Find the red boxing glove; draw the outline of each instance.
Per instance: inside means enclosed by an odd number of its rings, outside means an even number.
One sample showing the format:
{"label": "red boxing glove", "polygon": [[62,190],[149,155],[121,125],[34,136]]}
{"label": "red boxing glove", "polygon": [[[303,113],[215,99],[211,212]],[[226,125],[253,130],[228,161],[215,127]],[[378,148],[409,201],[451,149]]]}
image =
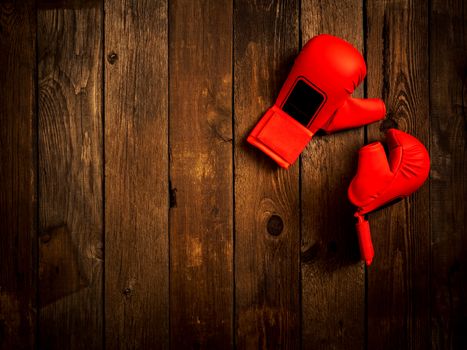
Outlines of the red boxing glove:
{"label": "red boxing glove", "polygon": [[281,166],[287,168],[294,162],[316,132],[321,129],[329,133],[340,130],[357,127],[383,119],[386,111],[383,101],[379,99],[358,99],[350,97],[354,90],[363,80],[366,75],[366,67],[363,57],[354,47],[345,41],[336,37],[324,34],[315,37],[306,44],[297,58],[289,75],[281,90],[275,103],[265,114],[248,137],[247,141],[267,154]]}
{"label": "red boxing glove", "polygon": [[430,160],[427,150],[419,140],[408,134],[396,129],[390,129],[387,133],[387,144],[389,151],[389,161],[387,157],[383,145],[379,142],[372,143],[361,148],[359,152],[358,170],[348,189],[348,196],[350,200],[358,209],[355,215],[358,219],[357,230],[362,258],[367,265],[371,264],[374,254],[368,221],[363,216],[381,207],[408,196],[414,192],[424,183],[428,176],[430,167]]}

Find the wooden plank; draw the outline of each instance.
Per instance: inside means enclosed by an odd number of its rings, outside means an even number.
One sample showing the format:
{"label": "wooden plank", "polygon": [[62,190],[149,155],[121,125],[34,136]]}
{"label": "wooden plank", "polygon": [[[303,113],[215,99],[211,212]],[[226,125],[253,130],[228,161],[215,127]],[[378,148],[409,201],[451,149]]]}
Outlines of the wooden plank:
{"label": "wooden plank", "polygon": [[106,234],[105,291],[106,349],[127,348],[168,348],[168,313],[168,263],[168,212],[169,208],[168,191],[168,93],[167,24],[167,0],[130,2],[121,0],[105,0],[105,7],[105,92],[105,140]]}
{"label": "wooden plank", "polygon": [[241,0],[235,2],[234,19],[234,61],[235,145],[235,264],[236,328],[237,346],[241,349],[260,348],[264,349],[285,348],[298,348],[300,343],[299,252],[300,233],[299,172],[298,162],[288,170],[281,169],[264,154],[246,143],[246,137],[262,115],[274,102],[298,52],[299,34],[298,1],[262,1],[254,2]]}
{"label": "wooden plank", "polygon": [[39,259],[40,268],[38,285],[40,298],[38,347],[48,349],[101,349],[103,342],[103,321],[102,276],[103,252],[102,145],[101,97],[102,79],[101,50],[102,29],[101,8],[98,1],[81,3],[67,2],[50,2],[40,3],[38,14],[39,100],[39,215],[40,220]]}
{"label": "wooden plank", "polygon": [[0,232],[1,236],[0,261],[0,349],[21,349],[34,348],[36,316],[35,310],[36,280],[36,231],[37,227],[36,168],[36,101],[35,80],[36,60],[35,43],[36,29],[34,7],[34,1],[14,2],[7,1],[0,4],[0,184]]}
{"label": "wooden plank", "polygon": [[[364,143],[364,129],[360,128],[331,135],[315,136],[302,156],[301,186],[302,210],[302,231],[301,254],[303,327],[302,336],[303,348],[310,349],[330,348],[341,349],[363,349],[365,342],[365,280],[363,264],[360,260],[356,233],[354,228],[355,220],[353,216],[355,209],[347,199],[347,189],[356,169],[358,150]],[[362,2],[350,0],[337,2],[325,0],[302,1],[301,21],[302,45],[315,35],[327,33],[342,37],[363,53],[363,13]],[[363,97],[363,83],[352,96]],[[370,65],[369,70],[375,69]]]}
{"label": "wooden plank", "polygon": [[[427,184],[406,200],[374,214],[370,214],[370,221],[375,252],[375,259],[368,271],[368,349],[428,349],[430,344],[430,222],[429,185]],[[383,95],[388,111],[388,118],[383,124],[383,129],[395,126],[417,137],[428,147],[429,143],[429,103],[428,6],[427,2],[419,0],[412,1],[405,0],[396,2],[390,1],[367,2],[367,60],[370,67],[375,67],[368,74],[368,95]],[[378,126],[373,126],[369,128],[369,142],[383,137]]]}
{"label": "wooden plank", "polygon": [[466,112],[467,90],[466,85],[467,81],[465,59],[467,55],[467,7],[465,1],[448,1],[433,0],[431,5],[430,28],[430,101],[431,129],[431,191],[430,195],[431,211],[431,226],[432,274],[431,279],[433,307],[431,313],[432,349],[467,349],[467,302],[465,295],[467,288],[467,209],[466,205],[467,191]]}
{"label": "wooden plank", "polygon": [[233,342],[232,330],[233,300],[233,227],[232,113],[232,1],[172,1],[169,8],[170,44],[170,90],[170,170],[171,192],[170,225],[170,295],[171,345],[174,349],[195,348],[230,348]]}

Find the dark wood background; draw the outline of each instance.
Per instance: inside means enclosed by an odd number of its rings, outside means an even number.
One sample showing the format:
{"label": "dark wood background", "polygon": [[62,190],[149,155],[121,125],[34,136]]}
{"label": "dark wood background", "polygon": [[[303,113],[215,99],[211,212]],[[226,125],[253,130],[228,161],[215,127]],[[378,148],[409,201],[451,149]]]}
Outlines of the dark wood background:
{"label": "dark wood background", "polygon": [[[187,349],[275,349],[467,349],[467,164],[466,160],[467,38],[467,5],[464,0],[328,1],[166,0],[0,1],[0,348],[4,349],[152,349],[160,348]],[[272,104],[302,44],[318,33],[330,33],[347,39],[363,52],[368,64],[368,78],[355,96],[383,97],[388,107],[387,120],[372,126],[313,139],[296,164],[285,172],[260,152],[245,144],[246,136],[265,110]],[[415,195],[370,217],[376,251],[375,262],[367,269],[359,259],[352,209],[345,192],[356,168],[356,150],[367,142],[380,139],[388,127],[397,127],[419,137],[430,150],[432,165],[430,179]]]}

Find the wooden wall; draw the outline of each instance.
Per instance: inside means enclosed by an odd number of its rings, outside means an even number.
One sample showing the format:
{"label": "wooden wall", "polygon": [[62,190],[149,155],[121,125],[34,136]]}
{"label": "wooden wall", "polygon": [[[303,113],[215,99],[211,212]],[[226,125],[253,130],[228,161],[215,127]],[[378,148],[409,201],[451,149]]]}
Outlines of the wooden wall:
{"label": "wooden wall", "polygon": [[[467,5],[461,0],[334,1],[324,0],[191,0],[84,0],[1,0],[0,9],[0,349],[231,349],[467,349],[467,118]],[[294,167],[283,171],[259,151],[246,144],[246,136],[277,95],[299,50],[309,38],[321,33],[335,34],[349,41],[363,53],[369,66],[367,80],[353,95],[384,98],[388,109],[387,120],[368,127],[314,138]],[[430,180],[412,197],[370,216],[376,252],[374,263],[367,269],[359,259],[352,209],[345,192],[356,168],[356,151],[367,142],[381,139],[389,127],[396,127],[419,137],[431,152]]]}

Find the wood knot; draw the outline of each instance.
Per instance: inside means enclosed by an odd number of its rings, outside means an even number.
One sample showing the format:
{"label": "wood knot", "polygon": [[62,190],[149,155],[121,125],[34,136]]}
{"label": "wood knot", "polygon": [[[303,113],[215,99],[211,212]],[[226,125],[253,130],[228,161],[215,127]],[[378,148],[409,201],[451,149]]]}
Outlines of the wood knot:
{"label": "wood knot", "polygon": [[169,207],[172,208],[178,207],[177,206],[177,188],[172,187],[172,184],[170,180],[169,183]]}
{"label": "wood knot", "polygon": [[274,236],[278,236],[283,230],[284,225],[281,217],[277,215],[272,215],[269,219],[267,225],[267,229],[268,233]]}
{"label": "wood knot", "polygon": [[110,52],[112,53],[108,54],[107,58],[108,62],[112,65],[115,64],[118,59],[118,55],[114,52]]}
{"label": "wood knot", "polygon": [[122,291],[122,294],[127,298],[131,297],[132,293],[132,289],[128,287],[126,289],[125,287]]}
{"label": "wood knot", "polygon": [[394,119],[392,114],[390,115],[388,115],[386,119],[383,120],[380,126],[380,131],[386,133],[389,129],[393,128],[397,129],[398,128],[398,124],[396,120]]}
{"label": "wood knot", "polygon": [[310,246],[306,249],[301,252],[301,261],[304,263],[309,263],[311,262],[317,257],[320,250],[320,243],[314,243],[314,244]]}

